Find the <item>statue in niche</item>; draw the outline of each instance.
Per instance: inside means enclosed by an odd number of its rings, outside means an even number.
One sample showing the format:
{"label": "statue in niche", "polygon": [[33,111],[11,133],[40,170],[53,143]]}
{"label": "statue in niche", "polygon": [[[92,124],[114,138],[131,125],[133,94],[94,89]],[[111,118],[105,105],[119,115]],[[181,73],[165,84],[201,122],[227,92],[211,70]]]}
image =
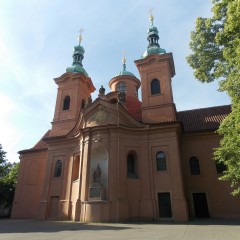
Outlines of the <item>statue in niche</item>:
{"label": "statue in niche", "polygon": [[102,171],[98,163],[96,170],[93,172],[93,182],[96,183],[100,183],[101,185],[101,179]]}
{"label": "statue in niche", "polygon": [[101,182],[102,172],[102,170],[99,164],[97,164],[97,166],[94,172],[93,173],[92,178],[93,176],[93,182],[91,186],[90,187],[90,193],[89,197],[93,200],[106,200],[106,190],[104,186]]}

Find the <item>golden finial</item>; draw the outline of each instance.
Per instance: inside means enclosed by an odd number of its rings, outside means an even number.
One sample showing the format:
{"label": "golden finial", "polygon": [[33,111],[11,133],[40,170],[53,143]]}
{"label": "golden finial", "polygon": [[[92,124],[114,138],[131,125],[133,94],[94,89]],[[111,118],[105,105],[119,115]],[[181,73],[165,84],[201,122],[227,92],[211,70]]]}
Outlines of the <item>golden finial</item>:
{"label": "golden finial", "polygon": [[82,38],[82,34],[84,30],[82,29],[80,29],[79,33],[80,33],[78,38],[79,44],[80,45],[82,41],[83,37]]}
{"label": "golden finial", "polygon": [[122,61],[124,65],[126,62],[126,51],[123,51],[123,58]]}
{"label": "golden finial", "polygon": [[149,10],[150,18],[150,20],[152,23],[153,26],[153,22],[154,18],[153,13],[152,15],[153,9],[151,7]]}

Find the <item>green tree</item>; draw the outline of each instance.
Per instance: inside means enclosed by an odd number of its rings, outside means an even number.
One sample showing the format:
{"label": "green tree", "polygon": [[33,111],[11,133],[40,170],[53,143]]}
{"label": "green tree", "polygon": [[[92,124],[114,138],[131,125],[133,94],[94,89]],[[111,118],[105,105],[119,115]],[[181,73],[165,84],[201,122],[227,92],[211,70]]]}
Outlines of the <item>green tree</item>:
{"label": "green tree", "polygon": [[187,61],[194,70],[194,76],[202,82],[211,82],[215,80],[219,80],[219,90],[227,93],[231,99],[232,105],[232,111],[221,124],[218,133],[223,136],[219,146],[214,153],[214,159],[218,162],[224,163],[228,168],[220,179],[230,181],[233,195],[237,195],[240,194],[240,0],[212,0],[213,5],[212,10],[213,16],[210,18],[197,18],[196,22],[195,29],[191,34],[190,48],[194,52],[187,57]]}
{"label": "green tree", "polygon": [[0,205],[3,205],[7,207],[11,206],[13,201],[14,195],[15,190],[17,181],[17,176],[19,165],[19,163],[12,163],[14,164],[9,163],[7,159],[6,158],[6,152],[2,150],[2,146],[0,143]]}
{"label": "green tree", "polygon": [[6,152],[4,150],[3,152],[2,146],[0,143],[0,178],[8,174],[10,170],[11,166],[11,164],[7,162],[6,156]]}

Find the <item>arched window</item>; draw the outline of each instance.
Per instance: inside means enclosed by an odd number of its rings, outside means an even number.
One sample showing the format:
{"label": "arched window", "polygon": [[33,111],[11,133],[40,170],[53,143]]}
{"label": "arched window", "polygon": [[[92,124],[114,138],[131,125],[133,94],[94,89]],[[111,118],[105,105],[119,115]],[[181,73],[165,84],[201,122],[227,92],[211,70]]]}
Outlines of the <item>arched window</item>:
{"label": "arched window", "polygon": [[200,175],[200,169],[199,160],[194,156],[192,156],[189,160],[190,173],[193,175]]}
{"label": "arched window", "polygon": [[134,155],[132,154],[128,154],[127,159],[127,174],[128,178],[137,178],[136,165],[136,160]]}
{"label": "arched window", "polygon": [[160,81],[157,79],[153,79],[151,82],[151,95],[161,94],[160,93]]}
{"label": "arched window", "polygon": [[70,96],[66,96],[64,99],[63,104],[63,110],[69,110],[70,106]]}
{"label": "arched window", "polygon": [[81,109],[84,109],[85,107],[85,100],[83,98],[81,105]]}
{"label": "arched window", "polygon": [[139,87],[135,86],[135,94],[137,98],[138,96],[138,88]]}
{"label": "arched window", "polygon": [[121,92],[125,92],[126,94],[126,83],[122,81],[120,82],[116,85],[116,91]]}
{"label": "arched window", "polygon": [[62,161],[61,160],[57,160],[55,165],[54,172],[54,177],[60,177],[61,176],[62,168]]}
{"label": "arched window", "polygon": [[167,170],[166,159],[166,154],[164,152],[160,151],[156,154],[156,161],[157,171],[165,171]]}
{"label": "arched window", "polygon": [[225,170],[226,172],[227,170],[227,166],[223,163],[225,162],[215,162],[215,163],[217,174],[223,174]]}

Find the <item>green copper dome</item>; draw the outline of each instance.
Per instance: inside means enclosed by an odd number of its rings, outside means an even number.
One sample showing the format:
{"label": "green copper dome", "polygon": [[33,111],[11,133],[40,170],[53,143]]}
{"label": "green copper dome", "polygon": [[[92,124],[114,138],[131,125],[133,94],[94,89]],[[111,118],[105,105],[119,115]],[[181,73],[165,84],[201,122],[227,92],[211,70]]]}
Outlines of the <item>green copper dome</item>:
{"label": "green copper dome", "polygon": [[124,70],[121,71],[115,75],[115,77],[119,76],[123,76],[126,75],[135,77],[136,76],[132,73],[128,71]]}
{"label": "green copper dome", "polygon": [[147,31],[148,35],[154,34],[158,34],[159,33],[157,27],[152,26],[148,29],[148,33]]}
{"label": "green copper dome", "polygon": [[89,76],[88,75],[84,68],[83,69],[82,61],[84,57],[85,50],[84,49],[80,44],[81,44],[82,37],[80,34],[79,39],[79,45],[75,46],[74,45],[73,53],[72,58],[73,56],[73,61],[72,66],[67,68],[66,71],[66,72],[77,73],[81,73],[85,75],[85,76]]}
{"label": "green copper dome", "polygon": [[83,55],[84,55],[85,51],[83,47],[81,45],[77,45],[76,47],[75,45],[73,51],[77,53],[79,53]]}
{"label": "green copper dome", "polygon": [[154,18],[151,14],[150,21],[151,19],[152,23],[148,30],[148,35],[147,40],[149,41],[149,45],[148,45],[147,49],[142,56],[142,58],[144,58],[149,55],[154,54],[165,54],[166,52],[166,50],[162,48],[160,48],[160,46],[158,42],[159,38],[158,31],[157,27],[153,26],[153,22]]}
{"label": "green copper dome", "polygon": [[126,61],[125,56],[122,61],[123,63],[123,70],[116,74],[115,77],[120,76],[131,76],[136,77],[134,74],[126,70]]}
{"label": "green copper dome", "polygon": [[148,48],[147,49],[142,56],[142,58],[144,58],[148,56],[148,55],[155,54],[165,54],[166,52],[166,50],[161,48],[157,46],[153,46]]}
{"label": "green copper dome", "polygon": [[66,72],[78,73],[81,73],[88,77],[88,74],[84,68],[79,65],[75,65],[71,67],[68,67],[66,70]]}

